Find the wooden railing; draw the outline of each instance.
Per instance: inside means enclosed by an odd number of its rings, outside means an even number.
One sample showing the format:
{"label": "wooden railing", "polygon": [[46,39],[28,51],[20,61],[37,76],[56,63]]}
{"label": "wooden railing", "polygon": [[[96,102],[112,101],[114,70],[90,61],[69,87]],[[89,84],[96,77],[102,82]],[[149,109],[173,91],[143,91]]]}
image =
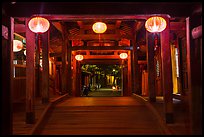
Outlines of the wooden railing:
{"label": "wooden railing", "polygon": [[14,67],[13,71],[14,69],[13,85],[13,90],[14,88],[12,95],[12,97],[13,103],[17,103],[20,102],[25,101],[26,93],[26,65],[16,64],[15,63],[13,67]]}

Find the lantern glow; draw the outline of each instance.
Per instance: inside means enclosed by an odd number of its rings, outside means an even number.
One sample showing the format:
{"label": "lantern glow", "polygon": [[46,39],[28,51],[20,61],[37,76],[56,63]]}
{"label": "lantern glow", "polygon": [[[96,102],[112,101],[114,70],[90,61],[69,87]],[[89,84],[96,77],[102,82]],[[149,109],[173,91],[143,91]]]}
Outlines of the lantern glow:
{"label": "lantern glow", "polygon": [[30,30],[35,33],[43,33],[47,31],[49,29],[50,25],[49,21],[47,19],[40,17],[35,17],[31,19],[28,24]]}
{"label": "lantern glow", "polygon": [[22,50],[23,46],[23,45],[22,41],[18,40],[13,40],[13,52],[17,52],[21,50]]}
{"label": "lantern glow", "polygon": [[81,61],[83,60],[83,55],[76,55],[75,58],[76,60]]}
{"label": "lantern glow", "polygon": [[165,29],[167,24],[166,23],[165,19],[161,17],[155,16],[156,17],[152,17],[148,19],[145,23],[145,27],[147,31],[154,33],[155,32],[161,32]]}
{"label": "lantern glow", "polygon": [[24,50],[24,54],[26,57],[26,50]]}
{"label": "lantern glow", "polygon": [[128,57],[127,53],[122,53],[119,55],[121,59],[126,59]]}
{"label": "lantern glow", "polygon": [[101,22],[97,22],[93,24],[92,28],[95,33],[104,33],[107,29],[107,25],[105,23]]}

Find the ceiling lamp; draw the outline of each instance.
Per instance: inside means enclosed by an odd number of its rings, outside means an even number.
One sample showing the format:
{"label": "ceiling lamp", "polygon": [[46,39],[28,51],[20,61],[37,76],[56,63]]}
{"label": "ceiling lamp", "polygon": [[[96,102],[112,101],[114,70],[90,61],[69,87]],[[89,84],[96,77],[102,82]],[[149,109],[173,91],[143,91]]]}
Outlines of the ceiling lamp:
{"label": "ceiling lamp", "polygon": [[18,40],[13,40],[13,52],[17,52],[21,50],[22,50],[23,46],[23,45],[22,41]]}
{"label": "ceiling lamp", "polygon": [[76,55],[75,58],[76,60],[81,61],[83,60],[83,55]]}
{"label": "ceiling lamp", "polygon": [[165,19],[161,17],[155,16],[154,17],[150,17],[145,23],[145,27],[147,31],[154,33],[155,32],[161,32],[165,29],[167,24],[166,23]]}
{"label": "ceiling lamp", "polygon": [[128,57],[127,53],[122,53],[119,55],[121,59],[126,59]]}
{"label": "ceiling lamp", "polygon": [[35,17],[31,19],[28,24],[30,30],[35,33],[43,33],[47,31],[49,29],[50,25],[50,24],[48,20],[42,17]]}
{"label": "ceiling lamp", "polygon": [[92,28],[95,33],[104,33],[107,29],[107,25],[105,23],[101,22],[97,22],[93,24]]}

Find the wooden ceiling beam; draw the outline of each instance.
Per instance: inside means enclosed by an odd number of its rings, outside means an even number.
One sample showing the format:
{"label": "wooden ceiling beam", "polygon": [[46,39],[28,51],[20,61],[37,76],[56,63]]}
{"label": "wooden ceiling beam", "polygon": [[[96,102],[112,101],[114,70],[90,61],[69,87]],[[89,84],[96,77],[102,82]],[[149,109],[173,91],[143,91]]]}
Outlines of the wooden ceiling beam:
{"label": "wooden ceiling beam", "polygon": [[52,22],[52,23],[56,28],[58,30],[62,33],[63,33],[63,28],[61,23],[59,22]]}
{"label": "wooden ceiling beam", "polygon": [[[83,40],[99,40],[99,35],[95,34],[82,34],[78,35],[69,35],[68,39],[71,40],[80,40],[78,39]],[[119,40],[123,38],[131,39],[131,36],[125,35],[127,36],[122,36],[118,34],[100,34],[100,39],[103,40],[107,39],[110,40]]]}
{"label": "wooden ceiling beam", "polygon": [[[94,58],[96,59],[85,59],[81,61],[81,64],[112,64],[121,65],[122,63],[122,59],[118,58],[120,59],[106,59],[108,58],[104,59],[106,58],[102,59],[100,59],[96,58],[98,59]],[[147,61],[143,60],[138,60],[138,64],[147,64]]]}
{"label": "wooden ceiling beam", "polygon": [[104,50],[114,50],[112,51],[117,50],[131,50],[134,48],[131,46],[76,46],[72,47],[73,52],[75,50],[101,50],[99,51]]}
{"label": "wooden ceiling beam", "polygon": [[84,28],[84,25],[82,21],[77,21],[77,25],[78,24],[80,28]]}
{"label": "wooden ceiling beam", "polygon": [[[132,50],[133,48],[134,47],[126,46],[108,46],[110,47],[104,46],[74,46],[73,48],[72,46],[72,51],[86,51],[84,52],[89,51],[89,52],[92,51],[97,51],[95,52],[99,51],[101,52],[114,51],[121,51]],[[62,55],[61,52],[59,53],[50,53],[50,57],[60,56]]]}
{"label": "wooden ceiling beam", "polygon": [[185,31],[186,29],[186,23],[184,22],[170,22],[170,30],[181,31]]}
{"label": "wooden ceiling beam", "polygon": [[120,59],[119,55],[84,55],[84,59]]}
{"label": "wooden ceiling beam", "polygon": [[136,31],[140,30],[142,27],[143,25],[144,27],[144,22],[140,21],[138,21],[136,25]]}
{"label": "wooden ceiling beam", "polygon": [[[77,22],[80,27],[81,28],[83,28],[85,30],[91,30],[92,29],[92,25],[95,23],[93,21],[93,24],[88,25],[83,25],[79,23],[78,22],[77,20]],[[116,26],[111,24],[108,24],[105,22],[107,26],[108,29],[111,30],[116,29]]]}
{"label": "wooden ceiling beam", "polygon": [[117,20],[115,25],[116,29],[120,28],[121,23],[122,21],[121,20]]}
{"label": "wooden ceiling beam", "polygon": [[14,24],[14,32],[19,33],[24,33],[26,31],[25,24]]}
{"label": "wooden ceiling beam", "polygon": [[[139,14],[131,15],[84,15],[80,14],[76,15],[57,15],[51,14],[53,15],[47,14],[40,14],[40,16],[47,18],[49,20],[53,20],[70,21],[70,20],[73,21],[86,20],[90,20],[92,21],[96,19],[98,20],[102,19],[102,20],[106,19],[107,20],[128,20],[143,19],[145,20],[151,16],[153,15],[149,14],[145,14],[137,15]],[[158,14],[158,16],[169,16],[166,14]]]}
{"label": "wooden ceiling beam", "polygon": [[122,63],[121,59],[85,59],[81,61],[80,60],[80,64],[108,64],[113,65],[114,64],[118,65],[122,64]]}

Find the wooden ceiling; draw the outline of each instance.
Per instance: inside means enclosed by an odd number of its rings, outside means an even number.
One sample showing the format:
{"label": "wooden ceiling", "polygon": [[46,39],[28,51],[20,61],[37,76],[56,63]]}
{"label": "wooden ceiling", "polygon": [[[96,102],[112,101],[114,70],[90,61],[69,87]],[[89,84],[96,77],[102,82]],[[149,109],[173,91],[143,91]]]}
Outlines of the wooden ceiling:
{"label": "wooden ceiling", "polygon": [[[144,26],[144,21],[130,20],[102,20],[103,22],[107,24],[107,29],[105,33],[101,34],[96,34],[92,29],[92,25],[97,21],[95,20],[80,20],[76,21],[53,21],[50,29],[51,37],[50,46],[51,50],[59,55],[62,51],[62,34],[67,33],[66,38],[70,40],[72,46],[130,46],[132,39],[134,39],[134,34]],[[113,50],[105,51],[99,50],[101,51],[91,50],[89,48],[89,53],[86,52],[86,54],[104,54],[102,55],[118,54],[113,52]]]}
{"label": "wooden ceiling", "polygon": [[[122,51],[122,46],[130,46],[132,43],[132,39],[136,38],[136,45],[140,47],[138,50],[138,59],[146,59],[146,35],[145,37],[146,31],[144,25],[145,20],[142,15],[155,14],[169,14],[171,17],[172,26],[171,28],[177,35],[182,37],[185,36],[185,18],[198,10],[202,11],[202,7],[200,3],[169,3],[164,2],[160,3],[122,2],[100,3],[102,2],[90,3],[79,3],[75,2],[59,3],[42,3],[37,2],[31,3],[27,2],[23,3],[17,2],[14,4],[4,3],[2,11],[15,18],[15,31],[23,36],[25,31],[25,18],[37,14],[41,13],[45,15],[49,18],[53,16],[51,20],[49,19],[51,23],[50,32],[50,55],[55,56],[60,56],[62,52],[63,36],[65,36],[70,42],[73,47],[75,47],[75,51],[79,51],[79,46],[83,47],[82,54],[93,55],[116,55]],[[107,24],[108,28],[104,34],[97,34],[93,32],[92,25],[97,21],[102,21]],[[119,46],[119,50],[115,51],[116,50],[109,48],[111,47]],[[108,48],[105,49],[96,48],[101,46]],[[135,18],[136,15],[139,18]],[[93,47],[95,48],[88,48]]]}

